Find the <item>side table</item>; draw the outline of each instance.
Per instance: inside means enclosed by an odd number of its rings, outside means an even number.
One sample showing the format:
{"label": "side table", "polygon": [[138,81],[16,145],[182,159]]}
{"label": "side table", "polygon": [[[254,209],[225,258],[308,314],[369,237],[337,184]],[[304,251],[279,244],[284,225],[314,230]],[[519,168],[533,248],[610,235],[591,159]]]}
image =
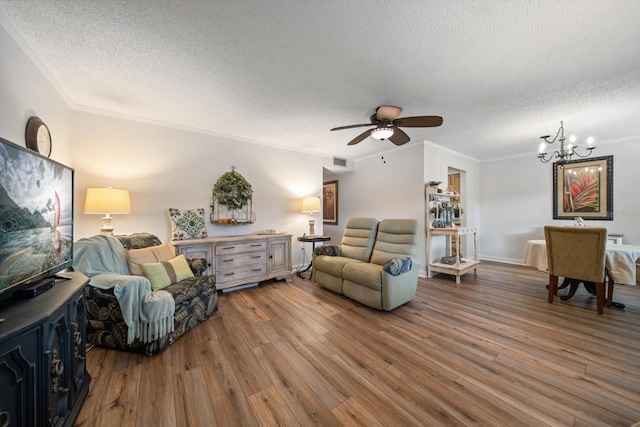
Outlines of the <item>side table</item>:
{"label": "side table", "polygon": [[[301,242],[312,242],[312,254],[314,250],[316,242],[321,242],[330,241],[330,236],[314,235],[304,235],[306,236],[297,237],[297,240]],[[312,256],[308,266],[303,270],[298,271],[297,275],[302,278],[302,274],[312,268],[312,261],[313,259]]]}

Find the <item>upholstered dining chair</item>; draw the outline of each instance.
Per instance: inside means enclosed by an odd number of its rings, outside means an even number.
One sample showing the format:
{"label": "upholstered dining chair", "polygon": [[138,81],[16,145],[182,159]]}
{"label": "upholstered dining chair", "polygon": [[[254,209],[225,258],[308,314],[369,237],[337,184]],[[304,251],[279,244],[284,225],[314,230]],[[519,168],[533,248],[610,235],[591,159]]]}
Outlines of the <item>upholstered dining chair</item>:
{"label": "upholstered dining chair", "polygon": [[[544,226],[547,253],[549,277],[548,296],[548,302],[552,303],[557,291],[559,276],[585,282],[594,282],[596,289],[597,308],[598,314],[603,314],[603,309],[605,302],[605,290],[606,272],[605,261],[606,257],[607,229],[599,227]],[[611,305],[614,282],[610,278],[607,306]]]}

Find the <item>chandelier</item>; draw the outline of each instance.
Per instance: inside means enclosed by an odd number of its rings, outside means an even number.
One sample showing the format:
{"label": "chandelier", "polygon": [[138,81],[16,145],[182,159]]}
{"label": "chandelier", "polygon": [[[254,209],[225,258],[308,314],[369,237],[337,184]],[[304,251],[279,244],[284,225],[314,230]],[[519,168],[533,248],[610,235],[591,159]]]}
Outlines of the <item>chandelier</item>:
{"label": "chandelier", "polygon": [[[594,140],[591,136],[586,141],[588,145],[586,154],[581,154],[576,151],[577,145],[575,144],[576,138],[573,134],[569,139],[569,143],[565,148],[565,142],[563,122],[561,120],[559,129],[554,139],[549,141],[550,135],[541,136],[540,138],[544,140],[540,145],[538,157],[542,163],[546,163],[557,157],[559,163],[563,164],[569,162],[574,154],[579,157],[588,157],[596,147],[592,145]],[[560,144],[560,148],[549,155],[546,151],[546,145],[555,143],[557,139]]]}

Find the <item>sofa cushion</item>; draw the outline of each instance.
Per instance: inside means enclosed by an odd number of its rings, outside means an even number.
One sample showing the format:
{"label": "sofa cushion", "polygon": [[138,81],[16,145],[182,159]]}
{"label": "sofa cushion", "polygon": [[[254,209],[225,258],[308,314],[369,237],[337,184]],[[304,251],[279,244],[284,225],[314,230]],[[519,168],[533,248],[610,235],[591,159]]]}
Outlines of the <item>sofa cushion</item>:
{"label": "sofa cushion", "polygon": [[135,233],[128,235],[117,235],[115,236],[121,243],[125,250],[134,249],[138,249],[161,245],[162,243],[158,237],[153,234],[145,232]]}
{"label": "sofa cushion", "polygon": [[340,251],[342,256],[364,261],[369,263],[378,226],[378,220],[374,218],[351,218],[347,220],[340,247]]}
{"label": "sofa cushion", "polygon": [[169,208],[168,210],[172,228],[172,240],[181,240],[207,237],[207,233],[204,220],[204,209],[200,208],[196,209],[185,209]]}
{"label": "sofa cushion", "polygon": [[362,263],[350,263],[346,264],[342,271],[342,278],[346,281],[352,282],[368,288],[380,290],[382,286],[382,274],[383,270],[381,265],[361,262]]}
{"label": "sofa cushion", "polygon": [[408,219],[388,219],[380,221],[371,259],[371,263],[383,265],[388,261],[395,258],[401,258],[408,256],[414,259],[417,257],[419,228],[419,224],[416,220]]}
{"label": "sofa cushion", "polygon": [[139,249],[130,249],[125,251],[125,255],[127,259],[129,270],[131,275],[145,276],[141,265],[150,263],[161,262],[172,259],[177,255],[175,249],[170,243],[165,243],[160,245]]}
{"label": "sofa cushion", "polygon": [[183,254],[171,259],[166,261],[154,263],[143,264],[142,267],[145,275],[150,282],[153,290],[165,289],[168,286],[194,276]]}
{"label": "sofa cushion", "polygon": [[316,257],[313,261],[313,269],[315,270],[324,272],[337,277],[342,277],[342,272],[345,265],[349,263],[364,263],[361,261],[341,256],[326,256],[322,255]]}

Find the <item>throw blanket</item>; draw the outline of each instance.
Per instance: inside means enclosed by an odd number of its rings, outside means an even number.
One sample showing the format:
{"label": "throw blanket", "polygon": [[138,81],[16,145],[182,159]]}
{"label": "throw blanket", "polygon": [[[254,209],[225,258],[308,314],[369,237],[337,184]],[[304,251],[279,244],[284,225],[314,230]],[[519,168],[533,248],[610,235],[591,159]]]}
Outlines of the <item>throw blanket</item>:
{"label": "throw blanket", "polygon": [[114,294],[120,306],[124,320],[128,328],[127,344],[131,344],[136,338],[145,343],[151,342],[174,330],[174,322],[175,302],[170,293],[162,290],[152,291],[149,280],[144,277],[130,275],[123,246],[116,237],[104,235],[99,235],[78,240],[74,245],[73,268],[91,278],[90,285],[102,289],[113,289]]}

